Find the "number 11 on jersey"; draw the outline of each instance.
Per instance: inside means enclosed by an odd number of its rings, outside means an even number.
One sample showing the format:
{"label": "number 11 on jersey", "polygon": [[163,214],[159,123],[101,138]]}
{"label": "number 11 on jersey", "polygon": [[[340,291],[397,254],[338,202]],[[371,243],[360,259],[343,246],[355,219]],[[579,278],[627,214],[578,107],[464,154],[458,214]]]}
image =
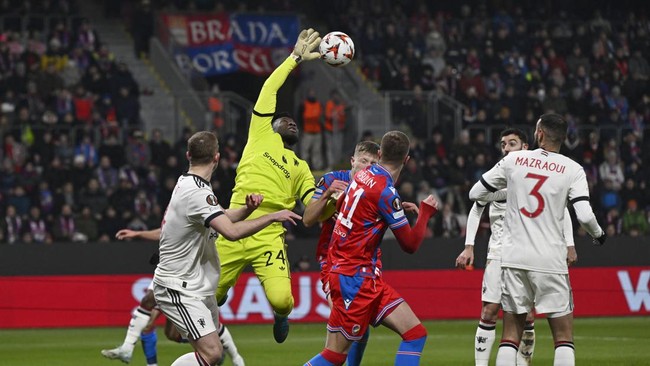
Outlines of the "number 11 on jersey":
{"label": "number 11 on jersey", "polygon": [[[358,187],[357,183],[354,180],[349,187],[348,194],[346,194],[343,206],[343,208],[339,214],[338,218],[341,224],[349,229],[353,228],[352,227],[352,217],[356,208],[360,198],[364,194],[364,189],[362,188],[357,189]],[[350,197],[350,192],[353,197],[353,201],[350,207],[348,209],[348,205]]]}

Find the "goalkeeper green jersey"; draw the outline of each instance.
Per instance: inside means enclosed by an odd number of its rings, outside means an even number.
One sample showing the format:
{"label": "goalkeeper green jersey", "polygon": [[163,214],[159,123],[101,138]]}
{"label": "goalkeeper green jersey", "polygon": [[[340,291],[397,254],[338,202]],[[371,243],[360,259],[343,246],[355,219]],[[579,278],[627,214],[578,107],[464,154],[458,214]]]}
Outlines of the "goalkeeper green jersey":
{"label": "goalkeeper green jersey", "polygon": [[231,202],[232,207],[245,205],[246,194],[257,193],[264,195],[264,199],[259,209],[263,211],[285,209],[291,210],[295,207],[296,199],[300,199],[305,205],[309,202],[315,188],[314,178],[307,163],[303,160],[298,158],[292,150],[285,148],[281,136],[272,129],[272,119],[276,109],[277,92],[297,63],[289,56],[269,77],[264,84],[254,108],[251,120],[247,142],[238,166]]}

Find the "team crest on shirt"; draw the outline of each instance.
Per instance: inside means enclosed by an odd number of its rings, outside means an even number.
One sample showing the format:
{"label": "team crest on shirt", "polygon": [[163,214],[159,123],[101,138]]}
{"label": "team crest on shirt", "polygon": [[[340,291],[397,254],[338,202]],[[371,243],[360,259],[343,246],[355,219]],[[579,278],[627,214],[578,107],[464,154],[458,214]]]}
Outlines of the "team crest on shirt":
{"label": "team crest on shirt", "polygon": [[395,211],[399,211],[402,210],[402,204],[399,198],[397,197],[395,197],[392,202],[392,206]]}
{"label": "team crest on shirt", "polygon": [[206,201],[209,205],[213,206],[217,206],[218,205],[218,201],[215,195],[214,194],[210,194],[206,197]]}
{"label": "team crest on shirt", "polygon": [[352,334],[354,335],[358,334],[360,330],[360,326],[359,324],[355,324],[352,328]]}

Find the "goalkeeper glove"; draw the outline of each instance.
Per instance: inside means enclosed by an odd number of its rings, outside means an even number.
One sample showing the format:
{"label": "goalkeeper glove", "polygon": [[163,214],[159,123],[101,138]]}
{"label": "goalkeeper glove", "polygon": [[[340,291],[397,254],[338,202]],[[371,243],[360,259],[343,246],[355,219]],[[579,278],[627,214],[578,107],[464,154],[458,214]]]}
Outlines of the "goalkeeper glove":
{"label": "goalkeeper glove", "polygon": [[291,55],[298,64],[303,60],[307,61],[319,58],[321,54],[316,50],[315,52],[314,49],[320,44],[321,40],[319,33],[311,28],[306,30],[302,30],[295,45]]}
{"label": "goalkeeper glove", "polygon": [[600,237],[594,238],[592,240],[593,244],[597,246],[602,246],[605,242],[607,238],[607,235],[605,231],[604,230],[602,234]]}

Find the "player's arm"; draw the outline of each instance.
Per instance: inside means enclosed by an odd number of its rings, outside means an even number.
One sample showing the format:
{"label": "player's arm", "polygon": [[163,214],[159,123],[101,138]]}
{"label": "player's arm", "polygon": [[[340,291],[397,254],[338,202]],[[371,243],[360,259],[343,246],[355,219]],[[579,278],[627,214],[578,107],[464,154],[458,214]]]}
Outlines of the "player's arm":
{"label": "player's arm", "polygon": [[[495,193],[498,195],[498,191],[506,188],[507,176],[505,170],[505,166],[510,155],[504,158],[491,169],[483,175],[481,179],[470,189],[469,196],[470,200],[475,201],[494,201]],[[501,198],[496,200],[502,200],[506,197]]]}
{"label": "player's arm", "polygon": [[573,236],[573,228],[570,214],[568,208],[565,208],[563,224],[564,230],[563,229],[564,237],[567,247],[567,264],[570,266],[576,263],[578,259]]}
{"label": "player's arm", "polygon": [[574,181],[569,188],[569,201],[573,206],[576,213],[576,216],[580,224],[594,239],[594,244],[602,245],[606,239],[606,233],[599,225],[589,201],[589,192],[586,177],[584,170],[580,169],[577,173]]}
{"label": "player's arm", "polygon": [[465,248],[456,259],[456,266],[463,269],[468,265],[473,265],[474,257],[474,251],[475,237],[479,227],[481,217],[485,207],[485,203],[475,201],[468,215],[466,226],[466,231]]}
{"label": "player's arm", "polygon": [[303,216],[303,223],[307,228],[318,222],[329,219],[335,210],[335,200],[347,187],[349,183],[339,180],[335,180],[330,174],[326,174],[320,181],[312,197],[312,198],[306,206]]}
{"label": "player's arm", "polygon": [[297,220],[301,220],[300,216],[288,210],[284,210],[272,213],[271,213],[252,220],[239,221],[234,223],[229,219],[227,215],[223,214],[212,217],[206,226],[209,226],[230,241],[235,241],[252,235],[274,222],[283,222],[288,221],[295,225]]}
{"label": "player's arm", "polygon": [[[402,250],[410,254],[415,253],[423,241],[426,230],[428,220],[437,212],[438,203],[432,195],[429,195],[426,199],[421,202],[419,208],[419,214],[415,225],[411,228],[403,214],[403,209],[401,216],[404,219],[396,223],[389,224]],[[395,212],[390,216],[395,217]]]}
{"label": "player's arm", "polygon": [[250,194],[246,196],[246,206],[235,209],[230,208],[225,210],[225,212],[228,217],[232,222],[236,222],[244,220],[256,209],[259,207],[263,200],[263,195],[255,194]]}
{"label": "player's arm", "polygon": [[291,55],[280,65],[272,72],[263,85],[253,110],[253,114],[250,127],[249,138],[250,139],[263,134],[269,134],[274,133],[271,123],[272,116],[275,114],[276,106],[277,92],[286,80],[290,72],[303,60],[312,60],[319,57],[319,52],[312,52],[318,45],[321,40],[318,33],[311,29],[303,30],[300,34]]}
{"label": "player's arm", "polygon": [[141,239],[155,241],[161,240],[160,239],[161,228],[151,230],[143,231],[136,231],[128,229],[123,229],[119,230],[116,234],[116,238],[119,240],[132,239]]}

